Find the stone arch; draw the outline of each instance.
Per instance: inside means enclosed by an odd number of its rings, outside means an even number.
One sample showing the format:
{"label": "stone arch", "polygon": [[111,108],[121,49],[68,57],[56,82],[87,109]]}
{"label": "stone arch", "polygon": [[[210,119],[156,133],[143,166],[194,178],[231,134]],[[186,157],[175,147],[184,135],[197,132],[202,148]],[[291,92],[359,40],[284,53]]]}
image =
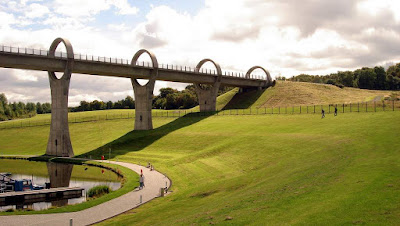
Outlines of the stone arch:
{"label": "stone arch", "polygon": [[272,79],[270,75],[269,71],[260,66],[254,66],[248,70],[245,76],[245,78],[249,79],[250,77],[250,75],[254,70],[259,69],[263,70],[267,77],[267,80],[266,78],[268,85],[271,85],[272,83]]}
{"label": "stone arch", "polygon": [[59,79],[55,76],[55,72],[53,71],[48,71],[49,78],[52,80],[66,80],[70,79],[72,73],[73,67],[74,58],[74,54],[72,46],[69,40],[68,39],[60,38],[56,38],[52,43],[49,49],[49,51],[48,55],[51,57],[55,57],[55,51],[60,43],[62,42],[65,46],[67,51],[67,63],[64,72],[63,76]]}
{"label": "stone arch", "polygon": [[[221,82],[222,75],[222,71],[220,65],[214,61],[208,58],[207,58],[200,61],[195,68],[195,72],[198,74],[201,68],[205,63],[210,62],[214,65],[217,71],[217,76],[216,80],[213,85],[215,87],[216,85],[217,89],[218,89]],[[204,89],[199,85],[201,84],[194,83],[195,87],[199,89]]]}
{"label": "stone arch", "polygon": [[[147,82],[144,86],[151,85],[149,86],[154,86],[156,79],[158,75],[158,62],[156,56],[151,52],[145,49],[140,49],[142,50],[137,51],[133,57],[131,61],[131,65],[136,65],[136,63],[139,58],[143,53],[147,53],[151,59],[153,68],[153,72],[150,77],[148,83]],[[138,79],[131,79],[133,85],[136,86],[141,87],[142,85],[139,84],[137,80]]]}

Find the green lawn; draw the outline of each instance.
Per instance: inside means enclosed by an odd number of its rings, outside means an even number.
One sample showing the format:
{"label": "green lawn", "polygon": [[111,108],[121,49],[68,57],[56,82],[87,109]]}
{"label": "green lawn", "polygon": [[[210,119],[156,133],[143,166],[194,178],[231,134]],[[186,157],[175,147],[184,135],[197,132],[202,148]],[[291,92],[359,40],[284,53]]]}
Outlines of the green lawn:
{"label": "green lawn", "polygon": [[[73,123],[69,125],[72,145],[76,155],[88,152],[116,139],[132,130],[134,125],[134,119],[125,119],[121,120],[108,120],[80,123]],[[5,129],[0,130],[0,155],[40,155],[44,154],[46,150],[50,127],[48,126],[40,126],[36,127],[28,127]],[[154,118],[153,122],[154,128],[174,120],[174,118]]]}
{"label": "green lawn", "polygon": [[[126,133],[133,127],[125,125],[118,126],[116,121],[105,121],[105,125],[98,122],[75,124],[82,129],[70,129],[75,149],[86,156],[98,157],[108,152],[108,146],[112,146],[112,158],[124,161],[144,164],[149,161],[154,164],[155,168],[168,175],[173,180],[172,195],[162,199],[157,199],[139,208],[102,223],[119,225],[128,224],[204,224],[214,223],[229,224],[361,224],[363,223],[400,225],[400,142],[398,141],[400,112],[380,112],[376,113],[357,113],[341,114],[335,118],[332,114],[321,120],[319,115],[283,115],[235,116],[185,117],[174,120],[170,118],[155,122],[159,127],[152,131],[133,131]],[[26,128],[13,135],[16,137],[25,134],[24,154],[38,153],[35,144],[39,143],[32,128]],[[5,140],[1,134],[1,151],[16,154],[21,154],[12,144],[12,136]],[[113,137],[95,135],[95,131],[106,134],[113,134]],[[109,143],[104,141],[104,137],[114,142]],[[87,153],[92,147],[98,150]],[[46,141],[47,132],[41,142]],[[14,147],[12,151],[7,150],[9,146]],[[120,132],[122,127],[127,132]],[[231,216],[233,220],[225,220]],[[90,132],[84,128],[91,128]]]}
{"label": "green lawn", "polygon": [[[120,225],[131,224],[200,224],[218,223],[227,224],[356,224],[400,224],[400,143],[397,138],[400,130],[398,122],[400,118],[400,112],[381,112],[375,113],[344,114],[337,117],[330,115],[323,120],[317,115],[215,116],[205,118],[187,117],[178,119],[153,131],[138,132],[133,131],[110,144],[114,147],[114,158],[125,161],[137,163],[152,162],[156,168],[167,174],[173,181],[173,194],[165,198],[155,200],[126,214],[117,217],[103,223]],[[93,156],[102,154],[102,149],[92,152]],[[225,220],[231,216],[233,220]]]}
{"label": "green lawn", "polygon": [[[220,224],[262,225],[267,224],[317,224],[321,225],[366,224],[400,225],[400,144],[398,136],[400,132],[400,111],[340,114],[336,117],[329,113],[325,119],[320,119],[320,114],[254,115],[217,115],[206,117],[154,118],[155,129],[151,131],[130,131],[133,127],[133,120],[114,120],[71,124],[70,129],[74,150],[77,155],[95,157],[108,156],[109,146],[112,150],[112,158],[128,162],[144,164],[151,162],[157,170],[167,174],[173,181],[172,194],[162,199],[156,199],[127,213],[101,223],[118,225],[155,224],[165,225]],[[44,127],[25,128],[0,130],[0,154],[43,154],[49,132]],[[371,93],[364,93],[358,98],[366,98]],[[262,93],[254,99],[260,100]],[[224,96],[228,102],[230,97]],[[250,103],[244,107],[251,107]]]}

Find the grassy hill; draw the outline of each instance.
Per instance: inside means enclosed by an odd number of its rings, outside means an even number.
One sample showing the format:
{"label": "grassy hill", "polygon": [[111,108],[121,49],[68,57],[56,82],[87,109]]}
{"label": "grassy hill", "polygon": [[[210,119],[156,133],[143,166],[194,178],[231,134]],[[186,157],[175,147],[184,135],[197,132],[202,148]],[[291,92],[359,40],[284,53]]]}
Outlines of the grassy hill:
{"label": "grassy hill", "polygon": [[[149,161],[159,170],[166,173],[173,181],[173,192],[171,196],[153,201],[139,208],[105,222],[103,224],[126,225],[140,224],[181,225],[218,223],[227,224],[301,224],[387,224],[398,225],[400,221],[400,182],[398,174],[400,167],[400,144],[397,137],[400,131],[399,126],[392,122],[400,120],[400,112],[375,113],[347,114],[321,120],[319,116],[308,115],[214,116],[201,118],[195,117],[180,118],[153,131],[139,132],[134,130],[110,144],[113,148],[113,157],[125,161],[144,164]],[[106,147],[91,152],[93,156],[99,156],[107,151]]]}
{"label": "grassy hill", "polygon": [[[236,94],[225,107],[225,109],[248,108],[278,107],[278,106],[282,107],[296,105],[332,104],[352,103],[370,101],[375,100],[373,99],[379,100],[392,95],[393,93],[398,96],[400,96],[400,92],[371,90],[352,88],[348,88],[346,87],[342,89],[332,85],[309,83],[284,81],[283,81],[278,81],[275,86],[262,91],[252,91],[244,93],[236,93]],[[238,89],[233,91],[238,91]]]}
{"label": "grassy hill", "polygon": [[[371,224],[400,225],[400,144],[398,140],[400,111],[371,113],[350,113],[337,116],[329,115],[324,119],[312,114],[278,115],[225,116],[162,118],[154,118],[155,129],[151,131],[132,131],[133,119],[75,123],[70,125],[71,137],[76,154],[87,157],[108,156],[108,148],[112,148],[112,158],[129,162],[144,164],[151,162],[157,170],[167,174],[173,180],[172,195],[155,200],[117,217],[101,223],[105,225],[126,225],[143,224],[174,225],[237,224],[245,225],[282,224]],[[313,84],[279,82],[276,86],[254,95],[254,100],[241,105],[247,107],[262,106],[266,103],[287,103],[309,88],[316,94],[309,94],[311,101],[322,101],[322,97],[332,97],[341,102],[356,98],[360,101],[391,94],[390,92],[347,89],[339,90],[335,87]],[[49,131],[47,126],[0,130],[0,154],[44,154]],[[246,94],[233,97],[238,90],[233,90],[218,99],[219,105],[232,104]],[[284,93],[296,87],[297,94]],[[101,112],[90,112],[95,115]],[[321,91],[312,86],[318,86]]]}

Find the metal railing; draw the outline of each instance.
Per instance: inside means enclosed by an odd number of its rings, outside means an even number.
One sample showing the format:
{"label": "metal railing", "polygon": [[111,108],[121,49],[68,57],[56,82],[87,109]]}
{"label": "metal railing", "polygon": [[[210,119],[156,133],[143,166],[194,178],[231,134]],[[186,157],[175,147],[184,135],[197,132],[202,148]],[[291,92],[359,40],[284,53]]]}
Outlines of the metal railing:
{"label": "metal railing", "polygon": [[[130,65],[131,61],[126,59],[120,58],[115,58],[103,56],[96,56],[92,55],[75,53],[74,56],[74,60],[96,62],[113,64],[124,65]],[[32,55],[45,57],[49,57],[49,51],[47,50],[28,48],[24,48],[8,46],[0,45],[0,52],[21,55]],[[222,76],[227,77],[233,77],[245,79],[258,80],[266,80],[266,76],[260,75],[254,74],[256,75],[251,74],[249,79],[245,77],[246,73],[241,72],[227,71],[222,71]],[[187,66],[176,65],[172,64],[159,64],[160,69],[192,73],[196,73],[195,68]],[[198,74],[209,74],[216,75],[217,71],[214,69],[201,68]],[[152,68],[152,63],[144,61],[138,61],[135,65],[139,67]],[[63,59],[67,58],[67,52],[56,51],[54,58]]]}

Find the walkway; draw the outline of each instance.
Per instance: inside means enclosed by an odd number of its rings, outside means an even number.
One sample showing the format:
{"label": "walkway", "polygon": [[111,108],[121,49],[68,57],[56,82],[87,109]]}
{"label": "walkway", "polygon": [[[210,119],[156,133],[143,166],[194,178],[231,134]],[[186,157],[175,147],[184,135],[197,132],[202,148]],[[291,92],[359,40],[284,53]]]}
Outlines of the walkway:
{"label": "walkway", "polygon": [[[0,216],[1,225],[65,225],[69,225],[71,219],[73,219],[73,225],[87,225],[96,223],[123,213],[155,198],[160,195],[160,187],[170,186],[170,180],[164,175],[156,171],[151,171],[147,168],[135,164],[111,161],[111,163],[123,166],[132,170],[139,174],[141,169],[143,169],[143,173],[145,177],[145,188],[141,190],[136,189],[126,194],[96,206],[80,211],[67,213],[45,214],[26,215],[4,216]],[[140,196],[142,196],[142,203],[140,203]]]}

